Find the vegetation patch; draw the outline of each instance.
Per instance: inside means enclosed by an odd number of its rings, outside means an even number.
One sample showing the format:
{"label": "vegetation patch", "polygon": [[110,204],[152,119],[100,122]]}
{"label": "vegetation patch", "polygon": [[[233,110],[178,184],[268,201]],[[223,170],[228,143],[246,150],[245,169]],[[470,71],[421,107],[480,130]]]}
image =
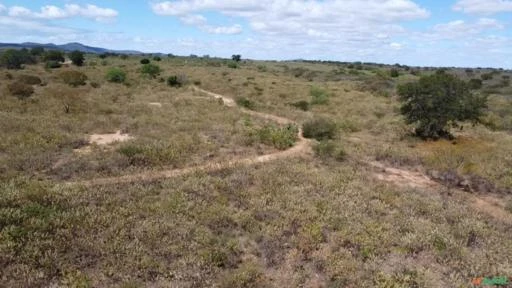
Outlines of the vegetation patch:
{"label": "vegetation patch", "polygon": [[59,77],[67,84],[74,87],[85,85],[88,78],[84,73],[77,71],[73,70],[69,70],[67,71],[63,71],[59,73]]}
{"label": "vegetation patch", "polygon": [[40,85],[42,82],[40,78],[36,76],[24,74],[17,76],[18,81],[28,85]]}
{"label": "vegetation patch", "polygon": [[14,81],[16,82],[10,83],[7,87],[7,88],[10,94],[19,98],[20,99],[24,99],[30,97],[34,92],[34,88],[30,85],[18,81]]}
{"label": "vegetation patch", "polygon": [[126,79],[126,74],[122,69],[113,67],[115,68],[110,68],[107,73],[106,76],[107,81],[115,83],[124,83]]}
{"label": "vegetation patch", "polygon": [[329,119],[325,118],[316,118],[303,123],[303,136],[307,138],[313,138],[319,141],[329,139],[334,139],[337,133],[337,126],[335,122]]}

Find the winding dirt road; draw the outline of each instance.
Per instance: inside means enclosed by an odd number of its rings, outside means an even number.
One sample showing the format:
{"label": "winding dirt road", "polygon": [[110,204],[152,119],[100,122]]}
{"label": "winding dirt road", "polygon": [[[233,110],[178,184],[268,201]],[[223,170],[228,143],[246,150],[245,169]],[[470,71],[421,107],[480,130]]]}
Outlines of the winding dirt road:
{"label": "winding dirt road", "polygon": [[[101,178],[76,182],[72,182],[66,183],[73,185],[94,186],[141,182],[149,182],[161,179],[177,177],[197,172],[212,172],[241,165],[251,165],[259,163],[263,163],[296,156],[308,154],[311,152],[311,148],[310,141],[302,136],[302,127],[299,125],[297,140],[294,146],[287,150],[264,155],[232,160],[231,161],[208,163],[203,165],[190,167],[179,169],[174,169],[159,171],[152,171],[115,177]],[[239,107],[233,99],[228,97],[201,89],[197,87],[193,86],[193,90],[207,95],[216,99],[221,99],[226,107],[238,107],[242,112],[252,116],[267,120],[273,121],[281,125],[292,124],[297,124],[293,120],[269,114],[254,111]]]}

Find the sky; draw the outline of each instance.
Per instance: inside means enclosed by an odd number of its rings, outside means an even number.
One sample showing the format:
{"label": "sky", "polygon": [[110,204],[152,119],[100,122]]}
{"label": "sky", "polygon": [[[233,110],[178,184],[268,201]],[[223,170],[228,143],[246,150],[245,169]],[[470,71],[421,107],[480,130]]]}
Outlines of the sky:
{"label": "sky", "polygon": [[18,43],[29,42],[64,44],[70,42],[79,42],[87,45],[113,49],[169,53],[180,55],[189,55],[229,57],[234,54],[241,54],[243,58],[266,60],[280,60],[299,59],[372,62],[418,66],[499,67],[512,69],[512,0],[273,0],[175,0],[171,1],[145,0],[43,0],[0,0],[0,42]]}

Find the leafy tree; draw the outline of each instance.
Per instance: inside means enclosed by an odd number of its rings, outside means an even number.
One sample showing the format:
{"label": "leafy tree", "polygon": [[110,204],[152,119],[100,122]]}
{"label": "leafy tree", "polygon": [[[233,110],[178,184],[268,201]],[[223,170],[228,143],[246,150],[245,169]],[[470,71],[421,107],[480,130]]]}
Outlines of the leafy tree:
{"label": "leafy tree", "polygon": [[144,65],[147,64],[151,63],[150,62],[150,60],[146,58],[143,59],[139,62]]}
{"label": "leafy tree", "polygon": [[420,137],[429,139],[450,138],[454,137],[449,133],[449,126],[462,128],[458,122],[463,121],[470,121],[474,124],[479,123],[482,116],[487,105],[487,97],[473,93],[469,85],[455,76],[442,71],[440,71],[432,75],[423,76],[416,82],[404,84],[398,87],[398,93],[402,102],[401,113],[405,116],[407,124],[416,124],[416,135]]}
{"label": "leafy tree", "polygon": [[0,55],[0,66],[6,67],[8,69],[21,69],[23,64],[30,64],[35,63],[35,61],[33,57],[29,54],[28,50],[24,49],[21,50],[9,49],[5,51]]}
{"label": "leafy tree", "polygon": [[69,56],[73,64],[74,64],[77,66],[82,66],[84,62],[85,58],[84,57],[84,53],[80,51],[76,50],[69,54]]}
{"label": "leafy tree", "polygon": [[63,53],[63,52],[55,50],[49,50],[51,51],[46,51],[44,55],[43,56],[43,60],[47,62],[50,61],[64,62],[65,60]]}
{"label": "leafy tree", "polygon": [[39,56],[43,55],[45,51],[44,47],[40,46],[35,47],[31,48],[30,53],[31,55],[35,56]]}
{"label": "leafy tree", "polygon": [[233,55],[232,56],[232,60],[236,62],[240,62],[241,60],[241,55],[237,54]]}
{"label": "leafy tree", "polygon": [[150,64],[144,64],[141,69],[140,71],[142,74],[147,75],[152,78],[154,78],[161,73],[161,69],[158,65]]}

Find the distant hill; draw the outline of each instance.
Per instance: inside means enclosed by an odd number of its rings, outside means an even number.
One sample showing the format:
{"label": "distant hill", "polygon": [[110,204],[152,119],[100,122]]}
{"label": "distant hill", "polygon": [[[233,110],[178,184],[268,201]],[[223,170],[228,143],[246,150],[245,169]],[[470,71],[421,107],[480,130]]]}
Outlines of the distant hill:
{"label": "distant hill", "polygon": [[20,49],[25,48],[29,49],[35,47],[42,47],[48,50],[60,50],[68,52],[76,50],[81,51],[87,53],[99,54],[106,53],[131,54],[143,54],[142,52],[129,50],[112,50],[103,48],[95,47],[88,46],[83,44],[74,42],[61,45],[57,45],[52,43],[44,44],[38,43],[26,42],[21,44],[13,43],[0,43],[0,49]]}

